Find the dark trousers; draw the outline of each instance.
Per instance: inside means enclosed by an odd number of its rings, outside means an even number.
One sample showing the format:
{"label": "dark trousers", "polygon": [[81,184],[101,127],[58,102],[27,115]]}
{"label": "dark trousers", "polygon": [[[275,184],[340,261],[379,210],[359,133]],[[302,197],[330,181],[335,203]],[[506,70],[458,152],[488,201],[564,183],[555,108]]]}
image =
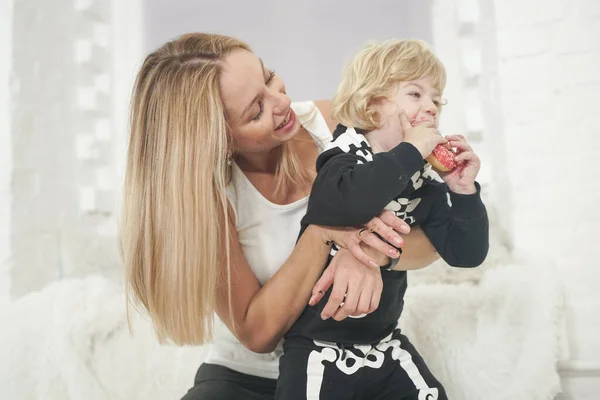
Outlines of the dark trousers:
{"label": "dark trousers", "polygon": [[196,374],[194,386],[181,400],[274,400],[275,396],[276,380],[253,376],[238,372],[222,366],[211,364],[202,364]]}
{"label": "dark trousers", "polygon": [[360,399],[371,400],[447,400],[447,396],[443,387],[430,371],[422,358],[406,337],[397,330],[378,343],[371,345],[344,345],[337,343],[321,342],[298,336],[287,338],[284,342],[284,354],[280,361],[280,373],[277,386],[276,400],[356,400]]}

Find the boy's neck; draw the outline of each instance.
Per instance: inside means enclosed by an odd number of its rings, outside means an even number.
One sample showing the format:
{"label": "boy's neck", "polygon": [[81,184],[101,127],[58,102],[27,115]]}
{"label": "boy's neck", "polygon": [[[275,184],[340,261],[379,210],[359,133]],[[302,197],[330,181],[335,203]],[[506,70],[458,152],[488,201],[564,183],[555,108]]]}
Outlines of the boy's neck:
{"label": "boy's neck", "polygon": [[398,132],[393,132],[384,128],[376,129],[364,134],[371,147],[374,153],[378,153],[390,151],[403,141],[403,139]]}

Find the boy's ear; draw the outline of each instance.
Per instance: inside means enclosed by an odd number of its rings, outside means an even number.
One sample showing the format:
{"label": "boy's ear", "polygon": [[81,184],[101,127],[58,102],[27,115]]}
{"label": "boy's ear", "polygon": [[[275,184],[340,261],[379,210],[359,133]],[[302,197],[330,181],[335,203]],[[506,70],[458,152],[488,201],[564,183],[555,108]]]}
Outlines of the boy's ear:
{"label": "boy's ear", "polygon": [[367,104],[367,110],[369,110],[374,113],[378,115],[377,119],[381,115],[384,110],[387,103],[388,103],[388,99],[384,96],[377,96],[372,98],[371,98]]}
{"label": "boy's ear", "polygon": [[371,98],[367,104],[367,114],[371,116],[371,120],[374,125],[378,128],[381,123],[382,115],[385,115],[385,109],[387,104],[389,103],[387,98],[384,96],[378,96]]}
{"label": "boy's ear", "polygon": [[398,105],[387,97],[382,95],[383,96],[377,96],[372,98],[367,107],[381,116],[388,116],[394,114],[398,112]]}
{"label": "boy's ear", "polygon": [[375,96],[369,101],[368,106],[370,106],[375,105],[380,106],[387,102],[388,101],[387,97],[383,96]]}

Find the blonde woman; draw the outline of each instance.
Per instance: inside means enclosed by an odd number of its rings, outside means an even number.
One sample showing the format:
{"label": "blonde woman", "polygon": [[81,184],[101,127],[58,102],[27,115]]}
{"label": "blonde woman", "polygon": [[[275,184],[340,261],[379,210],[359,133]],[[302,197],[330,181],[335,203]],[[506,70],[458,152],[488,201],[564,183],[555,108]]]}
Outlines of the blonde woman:
{"label": "blonde woman", "polygon": [[[437,259],[434,249],[418,227],[407,235],[409,225],[389,212],[369,220],[367,234],[357,235],[362,227],[332,228],[311,224],[296,243],[315,173],[315,160],[332,136],[328,102],[291,104],[281,78],[266,67],[244,42],[225,36],[206,34],[187,34],[160,47],[146,58],[137,77],[131,105],[131,133],[127,163],[122,222],[122,249],[131,299],[149,313],[159,338],[181,345],[210,344],[210,352],[185,399],[274,399],[282,337],[308,303],[315,304],[332,283],[346,298],[330,298],[323,315],[338,320],[376,310],[382,290],[381,273],[377,267],[400,255],[389,243],[405,246],[400,265],[405,269],[422,267]],[[327,270],[323,271],[332,242],[341,248]],[[214,312],[219,318],[213,323]]]}

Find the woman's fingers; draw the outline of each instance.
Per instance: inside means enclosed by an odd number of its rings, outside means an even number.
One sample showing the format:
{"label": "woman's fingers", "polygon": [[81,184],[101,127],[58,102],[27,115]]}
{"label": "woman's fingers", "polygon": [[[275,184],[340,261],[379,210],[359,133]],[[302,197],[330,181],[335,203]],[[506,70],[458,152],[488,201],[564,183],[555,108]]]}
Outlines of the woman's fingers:
{"label": "woman's fingers", "polygon": [[374,311],[378,308],[380,301],[383,288],[383,283],[382,278],[380,273],[377,280],[376,278],[375,284],[370,294],[370,305],[369,309],[366,313],[370,313]]}
{"label": "woman's fingers", "polygon": [[[376,250],[389,257],[396,258],[400,256],[398,249],[392,246],[386,242],[382,240],[376,235],[373,232],[365,231],[361,236],[363,242],[371,247]],[[399,248],[402,245],[398,245]]]}
{"label": "woman's fingers", "polygon": [[333,264],[327,267],[323,273],[321,277],[315,284],[313,288],[312,295],[310,299],[308,305],[313,306],[319,302],[322,298],[327,290],[330,288],[334,281],[335,270],[335,262]]}
{"label": "woman's fingers", "polygon": [[372,288],[365,288],[361,292],[356,310],[350,316],[361,316],[367,314],[371,312],[372,292],[373,292]]}
{"label": "woman's fingers", "polygon": [[375,231],[391,243],[397,243],[396,238],[403,242],[402,238],[399,234],[408,234],[410,231],[410,226],[402,219],[396,216],[392,211],[386,210],[381,213],[378,218],[376,217],[369,223],[372,224]]}
{"label": "woman's fingers", "polygon": [[371,312],[378,307],[383,287],[380,268],[368,268],[356,259],[345,249],[341,249],[324,272],[325,278],[320,279],[315,286],[311,300],[312,305],[316,304],[315,299],[320,299],[324,295],[319,292],[329,286],[333,279],[333,284],[328,301],[320,314],[323,319],[333,318],[340,321],[351,315],[356,316]]}
{"label": "woman's fingers", "polygon": [[348,281],[349,276],[345,274],[336,274],[331,294],[327,303],[323,309],[321,316],[322,319],[327,319],[334,315],[342,303],[344,302],[348,286]]}
{"label": "woman's fingers", "polygon": [[[365,267],[378,267],[379,265],[368,255],[365,252],[360,246],[360,240],[363,238],[358,238],[358,232],[357,235],[357,239],[352,241],[348,245],[348,249],[355,258],[362,263]],[[360,236],[365,236],[366,231]]]}
{"label": "woman's fingers", "polygon": [[[333,318],[338,321],[340,321],[350,316],[358,317],[370,313],[378,306],[381,293],[383,287],[381,278],[381,274],[379,270],[367,269],[364,274],[360,274],[355,277],[357,279],[351,279],[348,284],[348,288],[344,300],[340,305],[339,309],[334,313]],[[371,307],[375,304],[375,308]]]}
{"label": "woman's fingers", "polygon": [[361,282],[359,282],[355,279],[351,279],[348,283],[347,290],[344,295],[344,299],[339,305],[339,307],[336,311],[332,316],[335,320],[340,321],[346,318],[350,315],[354,314],[357,308],[362,288],[361,287]]}

